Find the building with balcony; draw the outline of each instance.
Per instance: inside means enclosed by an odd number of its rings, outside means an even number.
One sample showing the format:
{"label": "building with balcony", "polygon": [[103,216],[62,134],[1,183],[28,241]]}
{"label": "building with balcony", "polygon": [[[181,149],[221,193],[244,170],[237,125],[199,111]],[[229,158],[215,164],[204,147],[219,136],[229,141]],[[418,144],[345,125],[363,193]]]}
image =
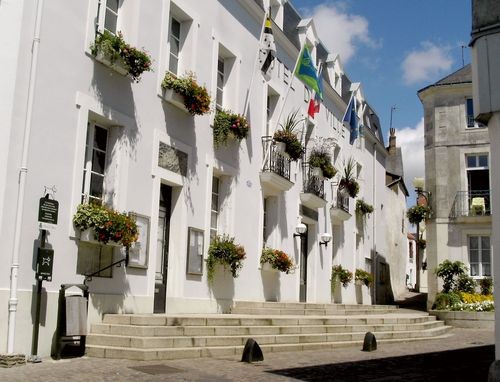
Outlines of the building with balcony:
{"label": "building with balcony", "polygon": [[429,298],[428,304],[432,305],[434,296],[441,288],[433,270],[444,260],[461,261],[468,266],[470,274],[473,278],[491,277],[492,271],[491,243],[490,152],[490,141],[487,127],[475,121],[472,98],[473,90],[471,66],[467,65],[439,81],[420,90],[418,94],[424,109],[425,137],[425,189],[430,192],[432,216],[426,223],[427,248],[422,260],[427,262],[428,270],[427,274]]}
{"label": "building with balcony", "polygon": [[[332,265],[341,264],[353,273],[357,267],[371,272],[376,280],[370,293],[365,292],[362,304],[375,303],[379,286],[397,289],[405,286],[405,268],[390,267],[394,256],[405,258],[405,246],[399,254],[388,237],[406,237],[401,231],[401,210],[393,217],[391,189],[386,182],[386,150],[379,120],[364,96],[361,84],[352,82],[342,68],[340,57],[322,44],[311,19],[303,19],[289,1],[271,0],[272,26],[277,56],[265,74],[259,61],[265,12],[262,0],[151,1],[93,0],[75,2],[25,1],[2,1],[0,7],[0,41],[3,69],[0,78],[0,127],[0,236],[2,243],[0,278],[0,349],[30,353],[36,248],[40,245],[41,235],[38,220],[38,203],[46,195],[59,202],[57,228],[50,231],[45,244],[54,250],[52,279],[44,281],[39,355],[48,355],[57,320],[58,291],[61,284],[88,284],[90,293],[89,323],[100,322],[104,313],[226,313],[237,300],[328,303],[332,301],[330,282]],[[79,204],[92,202],[130,213],[139,225],[139,238],[130,250],[87,240],[72,222]],[[228,235],[245,249],[246,256],[237,278],[217,267],[212,284],[208,281],[206,261],[210,244],[218,235]],[[314,117],[308,115],[308,105],[314,94],[293,72],[303,45],[309,46],[313,63],[322,65],[323,102]],[[297,159],[285,154],[274,137],[281,123],[296,111],[298,123],[294,132],[304,152]],[[297,271],[287,274],[264,271],[259,263],[263,247],[279,249],[291,256]],[[186,101],[172,83],[192,72],[198,85],[205,88],[212,101],[207,108]],[[327,153],[338,174],[326,179],[312,172],[308,155],[321,138],[331,142]],[[349,128],[341,122],[352,96],[358,101],[357,117],[364,129],[353,145],[349,143]],[[344,164],[351,158],[360,193],[354,198],[338,190]],[[130,66],[143,62],[144,55],[126,61],[121,54],[135,54],[134,46],[147,51],[154,70],[141,73]],[[358,220],[354,209],[358,197],[375,207],[370,215]],[[99,40],[120,37],[124,40],[120,54],[109,54],[113,44],[95,45]],[[358,303],[353,285],[343,289],[343,303]],[[128,266],[110,266],[128,256]]]}

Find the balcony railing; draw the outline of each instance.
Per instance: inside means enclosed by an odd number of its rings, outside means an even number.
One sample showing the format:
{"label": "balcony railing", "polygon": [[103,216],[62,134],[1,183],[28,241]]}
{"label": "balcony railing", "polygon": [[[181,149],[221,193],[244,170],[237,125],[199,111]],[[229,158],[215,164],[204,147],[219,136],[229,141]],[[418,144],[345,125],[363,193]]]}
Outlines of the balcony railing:
{"label": "balcony railing", "polygon": [[341,192],[337,192],[337,198],[334,204],[334,208],[338,208],[348,213],[349,213],[349,195]]}
{"label": "balcony railing", "polygon": [[290,159],[285,154],[281,153],[276,150],[276,146],[273,144],[273,140],[272,136],[262,136],[263,152],[265,153],[269,151],[268,157],[267,157],[263,167],[263,172],[272,172],[277,174],[290,181]]}
{"label": "balcony railing", "polygon": [[490,190],[480,190],[476,191],[458,191],[452,206],[449,217],[453,219],[461,217],[476,216],[491,215],[491,207]]}
{"label": "balcony railing", "polygon": [[304,164],[303,170],[304,172],[303,181],[304,193],[311,193],[323,199],[325,198],[324,183],[323,179],[317,176],[312,174],[311,168],[308,164]]}

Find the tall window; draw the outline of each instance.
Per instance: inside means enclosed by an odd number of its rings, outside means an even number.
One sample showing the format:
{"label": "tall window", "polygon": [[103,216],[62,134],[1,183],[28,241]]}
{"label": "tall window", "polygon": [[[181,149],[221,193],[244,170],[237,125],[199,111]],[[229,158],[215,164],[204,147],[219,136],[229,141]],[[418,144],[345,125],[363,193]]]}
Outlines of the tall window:
{"label": "tall window", "polygon": [[170,48],[169,71],[174,74],[178,74],[179,55],[180,49],[180,35],[181,25],[179,21],[174,18],[171,18],[170,31],[170,37],[169,35]]}
{"label": "tall window", "polygon": [[104,29],[109,32],[113,34],[117,34],[117,24],[118,16],[119,0],[106,0],[105,3],[106,7],[105,8],[104,25]]}
{"label": "tall window", "polygon": [[467,128],[478,128],[485,127],[485,125],[481,123],[476,122],[474,119],[473,99],[471,98],[467,98],[466,101],[466,116]]}
{"label": "tall window", "polygon": [[268,237],[268,229],[267,225],[268,215],[268,199],[264,197],[263,202],[263,246],[265,248]]}
{"label": "tall window", "polygon": [[211,210],[210,234],[211,241],[217,234],[218,230],[218,223],[220,211],[219,197],[220,185],[220,179],[214,176],[212,180],[212,187]]}
{"label": "tall window", "polygon": [[108,139],[108,130],[92,123],[89,123],[87,131],[87,135],[83,175],[82,194],[82,202],[95,202],[102,203],[104,184]]}
{"label": "tall window", "polygon": [[486,207],[487,212],[489,209],[489,191],[490,187],[489,178],[489,173],[488,154],[475,154],[466,156],[467,180],[469,198],[481,197],[485,199]]}
{"label": "tall window", "polygon": [[490,241],[490,236],[469,236],[469,240],[468,246],[469,252],[470,272],[471,276],[491,276],[491,264]]}
{"label": "tall window", "polygon": [[219,56],[217,66],[217,81],[216,102],[216,106],[217,110],[221,110],[223,107],[223,102],[225,79],[225,65],[224,58]]}

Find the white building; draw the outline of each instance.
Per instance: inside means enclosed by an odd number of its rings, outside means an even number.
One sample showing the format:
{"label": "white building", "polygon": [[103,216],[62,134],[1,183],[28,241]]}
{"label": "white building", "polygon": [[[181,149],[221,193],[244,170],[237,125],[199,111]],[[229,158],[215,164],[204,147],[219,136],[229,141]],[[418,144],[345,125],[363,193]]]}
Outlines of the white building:
{"label": "white building", "polygon": [[[124,257],[123,249],[83,243],[71,220],[79,203],[92,195],[120,211],[134,212],[149,234],[140,236],[140,254],[128,267],[112,267],[90,281],[89,322],[97,322],[107,312],[227,312],[234,300],[331,302],[330,279],[332,264],[341,264],[354,273],[355,268],[367,269],[377,277],[371,293],[385,303],[388,288],[395,292],[405,287],[406,232],[403,227],[405,196],[399,185],[386,183],[387,154],[377,116],[364,98],[361,85],[349,82],[338,57],[327,50],[316,33],[313,20],[303,20],[289,2],[272,0],[273,30],[278,55],[269,81],[265,80],[256,61],[264,14],[261,1],[141,1],[95,0],[68,2],[1,0],[0,11],[0,55],[3,70],[0,79],[0,124],[3,138],[0,142],[0,237],[2,241],[0,280],[0,348],[28,354],[31,342],[34,265],[41,234],[37,222],[39,199],[54,186],[59,208],[57,229],[51,230],[46,241],[54,251],[53,279],[44,284],[39,354],[48,355],[56,324],[58,291],[61,283],[82,283],[87,275]],[[218,106],[240,114],[245,112],[247,96],[250,133],[241,143],[232,140],[227,147],[213,149],[212,127],[215,112],[193,117],[180,106],[163,99],[161,84],[167,69],[178,75],[194,71],[199,84],[205,85]],[[142,47],[152,56],[154,71],[144,73],[138,84],[95,59],[91,52],[96,30],[122,31],[125,40],[133,46]],[[297,110],[305,118],[298,129],[307,156],[291,165],[288,173],[271,169],[265,141],[290,112]],[[207,282],[205,264],[211,232],[233,236],[247,250],[240,276],[234,280],[228,272],[216,274],[212,288]],[[313,58],[323,63],[324,100],[314,119],[306,117],[312,92],[292,74],[302,44],[310,46]],[[333,153],[338,176],[308,188],[307,155],[317,137],[331,138],[335,143]],[[354,217],[355,199],[338,198],[338,185],[344,161],[355,158],[361,198],[375,207],[373,212],[361,222]],[[260,269],[259,259],[263,245],[281,249],[292,256],[299,269],[293,274],[271,274]],[[358,114],[364,127],[362,136],[350,146],[348,129],[341,122],[351,95],[358,99]],[[343,291],[343,303],[373,303],[367,288],[359,300],[353,284]],[[292,236],[300,222],[307,225],[307,233],[299,238]],[[334,236],[329,245],[319,245],[324,232]],[[189,232],[198,239],[199,248],[189,238]]]}

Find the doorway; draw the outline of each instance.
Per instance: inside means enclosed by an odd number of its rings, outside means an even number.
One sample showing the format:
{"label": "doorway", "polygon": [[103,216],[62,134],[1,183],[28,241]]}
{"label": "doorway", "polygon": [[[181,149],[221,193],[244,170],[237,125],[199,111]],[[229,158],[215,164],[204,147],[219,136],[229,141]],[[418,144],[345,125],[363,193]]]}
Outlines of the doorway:
{"label": "doorway", "polygon": [[156,261],[155,282],[154,305],[154,313],[166,313],[166,293],[167,285],[168,263],[168,254],[170,230],[171,207],[172,195],[172,187],[161,183],[160,190],[158,222],[158,231],[157,240]]}
{"label": "doorway", "polygon": [[299,301],[301,302],[307,302],[307,264],[308,242],[308,238],[309,228],[306,224],[307,229],[305,233],[300,236],[300,278]]}

